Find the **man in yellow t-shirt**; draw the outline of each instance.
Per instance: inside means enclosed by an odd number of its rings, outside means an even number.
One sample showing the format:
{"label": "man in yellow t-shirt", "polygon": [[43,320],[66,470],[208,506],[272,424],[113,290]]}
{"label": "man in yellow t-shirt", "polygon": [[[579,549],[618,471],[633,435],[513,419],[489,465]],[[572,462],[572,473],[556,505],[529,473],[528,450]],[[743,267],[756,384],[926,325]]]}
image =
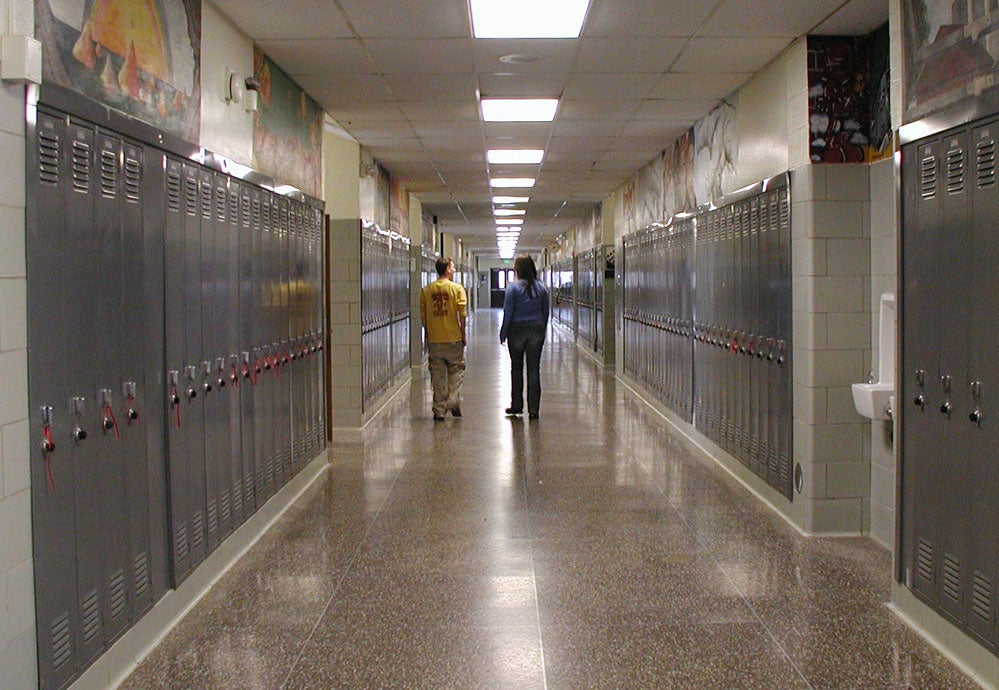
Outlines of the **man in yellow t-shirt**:
{"label": "man in yellow t-shirt", "polygon": [[452,281],[455,270],[453,261],[449,257],[437,259],[436,266],[439,279],[422,289],[420,304],[421,319],[424,331],[424,346],[428,354],[428,365],[433,393],[432,411],[435,420],[443,420],[446,411],[450,410],[454,417],[461,417],[460,391],[465,369],[467,298],[465,290],[462,286]]}

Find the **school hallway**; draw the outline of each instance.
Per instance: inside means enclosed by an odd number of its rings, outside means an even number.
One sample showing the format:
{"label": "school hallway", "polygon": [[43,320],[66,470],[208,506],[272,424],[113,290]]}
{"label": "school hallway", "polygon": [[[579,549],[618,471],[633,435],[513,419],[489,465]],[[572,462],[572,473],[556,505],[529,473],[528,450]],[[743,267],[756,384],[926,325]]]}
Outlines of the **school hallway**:
{"label": "school hallway", "polygon": [[866,538],[805,538],[670,426],[666,420],[573,343],[565,331],[551,326],[543,355],[540,420],[504,416],[509,400],[509,357],[498,341],[501,310],[481,310],[471,316],[461,419],[431,420],[429,374],[422,368],[365,428],[334,437],[328,468],[123,682],[122,688],[418,688],[577,689],[581,688],[844,689],[914,688],[958,690],[978,687],[886,608],[891,586],[891,555]]}

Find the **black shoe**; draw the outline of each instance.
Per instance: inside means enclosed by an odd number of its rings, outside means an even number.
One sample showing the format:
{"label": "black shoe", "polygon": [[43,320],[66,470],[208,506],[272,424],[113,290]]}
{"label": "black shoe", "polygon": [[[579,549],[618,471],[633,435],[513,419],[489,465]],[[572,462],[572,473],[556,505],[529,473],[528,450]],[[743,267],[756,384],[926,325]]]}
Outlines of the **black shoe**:
{"label": "black shoe", "polygon": [[505,409],[505,414],[513,416],[514,415],[518,415],[522,414],[523,410],[521,409],[516,409],[511,407]]}
{"label": "black shoe", "polygon": [[445,419],[446,418],[442,415],[433,414],[433,419],[436,421],[441,421]]}
{"label": "black shoe", "polygon": [[530,412],[528,416],[530,420],[537,420],[539,417],[539,413],[535,412]]}
{"label": "black shoe", "polygon": [[462,416],[462,412],[460,406],[456,406],[451,409],[452,416],[456,418],[461,418]]}

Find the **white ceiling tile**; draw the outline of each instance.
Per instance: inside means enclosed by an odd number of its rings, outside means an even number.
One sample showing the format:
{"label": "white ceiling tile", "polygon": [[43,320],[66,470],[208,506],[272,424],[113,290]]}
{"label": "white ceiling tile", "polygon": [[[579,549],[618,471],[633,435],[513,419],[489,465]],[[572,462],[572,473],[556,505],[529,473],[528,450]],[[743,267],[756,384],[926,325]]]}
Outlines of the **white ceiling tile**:
{"label": "white ceiling tile", "polygon": [[579,100],[565,98],[560,103],[557,117],[558,121],[573,120],[584,120],[593,121],[610,119],[623,120],[629,119],[642,103],[642,99],[619,100],[607,99],[589,99]]}
{"label": "white ceiling tile", "polygon": [[382,77],[375,75],[330,75],[303,75],[296,77],[295,81],[328,109],[332,109],[333,104],[356,104],[362,101],[372,103],[392,100],[392,93]]}
{"label": "white ceiling tile", "polygon": [[635,38],[624,44],[619,38],[580,38],[575,64],[573,66],[575,72],[589,73],[626,72],[661,72],[667,70],[680,53],[687,39],[681,38]]}
{"label": "white ceiling tile", "polygon": [[377,69],[361,42],[356,39],[338,39],[278,40],[269,39],[258,42],[260,47],[273,60],[292,76],[311,74],[377,74]]}
{"label": "white ceiling tile", "polygon": [[650,92],[649,98],[656,99],[682,100],[687,99],[721,99],[731,94],[751,77],[751,73],[735,72],[721,72],[717,73],[695,72],[671,72],[664,75]]}
{"label": "white ceiling tile", "polygon": [[583,36],[607,36],[629,39],[642,37],[653,38],[672,36],[689,36],[694,34],[707,18],[718,0],[626,0],[591,0],[591,5],[583,31]]}
{"label": "white ceiling tile", "polygon": [[584,156],[594,151],[604,151],[613,146],[617,138],[611,136],[567,137],[553,136],[547,150],[552,153],[565,152],[574,152]]}
{"label": "white ceiling tile", "polygon": [[407,121],[402,111],[392,103],[381,103],[363,101],[332,105],[327,111],[339,123],[367,122],[402,122]]}
{"label": "white ceiling tile", "polygon": [[[487,74],[566,73],[571,69],[579,41],[570,39],[538,39],[516,40],[494,39],[479,39],[473,41],[474,71]],[[505,56],[508,61],[501,61]]]}
{"label": "white ceiling tile", "polygon": [[269,3],[258,0],[213,0],[213,4],[247,34],[258,42],[267,39],[316,39],[349,38],[355,35],[336,3],[311,0],[284,0],[279,3]]}
{"label": "white ceiling tile", "polygon": [[478,122],[480,118],[478,105],[475,99],[463,101],[399,101],[397,105],[401,111],[405,114],[406,118],[414,122],[425,121],[437,121],[442,120],[449,121],[468,120]]}
{"label": "white ceiling tile", "polygon": [[[338,0],[350,22],[360,36],[366,38],[462,38],[471,37],[470,18],[468,12],[467,0],[435,0],[431,2],[414,2],[410,0]],[[306,2],[315,0],[298,0]]]}
{"label": "white ceiling tile", "polygon": [[422,74],[391,74],[384,77],[384,81],[387,85],[396,99],[408,101],[432,101],[443,100],[466,101],[475,99],[476,83],[474,74],[440,74],[436,75]]}
{"label": "white ceiling tile", "polygon": [[642,103],[632,119],[641,120],[674,120],[699,119],[708,113],[719,103],[719,99],[707,99],[689,100],[650,99]]}
{"label": "white ceiling tile", "polygon": [[703,37],[781,37],[792,39],[809,32],[844,4],[843,0],[809,0],[805,2],[788,2],[784,0],[724,0],[696,34]]}
{"label": "white ceiling tile", "polygon": [[383,74],[402,74],[423,73],[427,74],[474,73],[474,67],[472,59],[472,38],[440,39],[395,39],[367,39],[363,43],[373,56],[379,72]]}
{"label": "white ceiling tile", "polygon": [[555,135],[568,137],[591,136],[607,136],[612,137],[618,135],[626,121],[622,120],[598,120],[594,121],[580,120],[563,120],[559,118],[556,122],[554,130]]}
{"label": "white ceiling tile", "polygon": [[653,137],[662,142],[670,142],[683,134],[696,121],[692,118],[688,120],[633,120],[625,123],[619,135],[627,137],[635,136],[642,137]]}
{"label": "white ceiling tile", "polygon": [[767,64],[792,41],[786,38],[760,37],[762,38],[694,38],[690,40],[673,67],[674,72],[756,72]]}
{"label": "white ceiling tile", "polygon": [[570,75],[565,87],[564,97],[568,99],[614,99],[644,98],[658,81],[661,75],[655,72],[631,73],[618,73],[578,74]]}
{"label": "white ceiling tile", "polygon": [[543,142],[547,141],[553,129],[553,123],[540,123],[526,122],[520,123],[484,122],[483,129],[486,139],[491,142],[507,142],[504,146],[508,148],[515,146],[519,148],[538,148],[543,147]]}
{"label": "white ceiling tile", "polygon": [[411,123],[412,127],[421,138],[434,138],[457,137],[466,139],[478,137],[481,143],[482,126],[480,122],[467,120],[448,121],[443,120],[425,121]]}
{"label": "white ceiling tile", "polygon": [[562,73],[552,74],[480,74],[478,78],[479,89],[483,98],[518,98],[522,97],[539,98],[558,98],[562,96],[567,75]]}

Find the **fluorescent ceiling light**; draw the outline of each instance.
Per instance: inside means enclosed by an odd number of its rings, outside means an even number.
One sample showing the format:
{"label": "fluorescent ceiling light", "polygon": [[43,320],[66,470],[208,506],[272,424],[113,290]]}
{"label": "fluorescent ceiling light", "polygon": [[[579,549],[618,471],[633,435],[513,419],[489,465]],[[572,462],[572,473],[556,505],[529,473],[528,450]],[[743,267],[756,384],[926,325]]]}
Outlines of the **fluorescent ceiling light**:
{"label": "fluorescent ceiling light", "polygon": [[495,209],[493,213],[494,217],[502,217],[517,216],[521,216],[526,214],[526,210],[522,209]]}
{"label": "fluorescent ceiling light", "polygon": [[495,204],[509,204],[528,203],[530,198],[526,196],[493,196],[491,201]]}
{"label": "fluorescent ceiling light", "polygon": [[509,122],[554,121],[559,99],[504,99],[482,98],[481,105],[483,120],[489,122]]}
{"label": "fluorescent ceiling light", "polygon": [[534,186],[535,182],[535,178],[490,178],[490,185],[493,187],[528,188]]}
{"label": "fluorescent ceiling light", "polygon": [[537,164],[541,162],[544,155],[544,151],[539,149],[489,149],[487,152],[487,161],[492,164]]}
{"label": "fluorescent ceiling light", "polygon": [[519,236],[521,231],[519,227],[513,226],[497,226],[495,230],[497,236],[503,235],[510,236]]}
{"label": "fluorescent ceiling light", "polygon": [[474,38],[578,38],[588,9],[589,0],[469,0]]}
{"label": "fluorescent ceiling light", "polygon": [[521,225],[524,223],[524,219],[518,218],[499,217],[494,219],[494,221],[497,226],[510,226]]}
{"label": "fluorescent ceiling light", "polygon": [[510,259],[514,258],[515,254],[515,249],[514,251],[500,250],[499,253],[499,258],[504,259]]}

